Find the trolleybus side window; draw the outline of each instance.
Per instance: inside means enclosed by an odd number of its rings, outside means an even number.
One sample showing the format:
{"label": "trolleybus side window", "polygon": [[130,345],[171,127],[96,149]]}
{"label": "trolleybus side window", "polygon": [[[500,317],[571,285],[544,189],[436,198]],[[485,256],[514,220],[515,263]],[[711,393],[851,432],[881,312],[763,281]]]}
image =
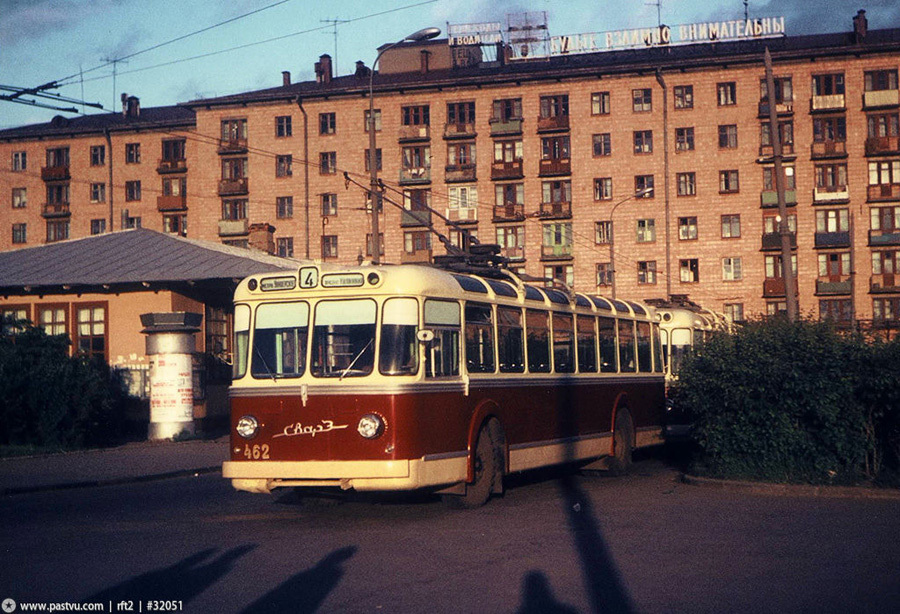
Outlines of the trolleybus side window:
{"label": "trolleybus side window", "polygon": [[416,300],[412,298],[392,298],[385,301],[382,312],[382,320],[379,356],[379,369],[382,374],[389,375],[411,375],[418,372],[418,342],[416,337],[418,326],[418,305]]}
{"label": "trolleybus side window", "polygon": [[575,369],[574,326],[572,314],[553,313],[553,334],[554,366],[556,373],[573,373]]}
{"label": "trolleybus side window", "polygon": [[662,344],[660,338],[661,328],[658,323],[653,323],[653,333],[654,337],[653,348],[654,368],[654,372],[659,373],[664,373],[664,367],[661,354],[662,350]]}
{"label": "trolleybus side window", "polygon": [[233,366],[233,378],[237,379],[241,378],[246,374],[248,359],[250,320],[251,311],[249,306],[241,304],[235,306],[234,322],[235,348]]}
{"label": "trolleybus side window", "polygon": [[637,336],[638,364],[639,372],[652,372],[653,368],[652,359],[652,347],[651,326],[651,322],[636,322]]}
{"label": "trolleybus side window", "polygon": [[606,317],[598,317],[599,330],[600,358],[601,372],[608,373],[614,373],[618,371],[618,349],[616,333],[616,323],[615,319]]}
{"label": "trolleybus side window", "polygon": [[465,326],[466,358],[468,371],[473,372],[490,373],[494,372],[493,318],[491,306],[471,303],[467,303],[465,307]]}
{"label": "trolleybus side window", "polygon": [[591,316],[578,315],[576,320],[577,324],[577,340],[578,364],[579,372],[586,373],[593,373],[597,372],[596,340],[595,327],[595,318]]}
{"label": "trolleybus side window", "polygon": [[619,348],[619,362],[621,372],[636,372],[636,356],[635,343],[634,322],[630,320],[618,320],[618,326]]}
{"label": "trolleybus side window", "polygon": [[338,377],[363,376],[371,373],[374,365],[376,321],[376,302],[369,299],[356,299],[352,300],[328,301],[319,302],[315,309],[312,354],[312,374],[317,377]]}
{"label": "trolleybus side window", "polygon": [[535,373],[547,373],[551,370],[549,345],[550,339],[549,312],[543,311],[527,309],[526,316],[527,352],[529,371]]}
{"label": "trolleybus side window", "polygon": [[292,303],[270,303],[260,305],[256,311],[251,368],[251,373],[254,378],[291,378],[304,375],[308,332],[309,306],[305,301]]}
{"label": "trolleybus side window", "polygon": [[430,377],[453,376],[459,375],[460,319],[460,311],[459,304],[455,302],[434,300],[426,300],[424,307],[424,327],[434,332],[434,338],[426,347],[426,356],[425,360],[426,376]]}
{"label": "trolleybus side window", "polygon": [[500,372],[511,373],[520,373],[524,371],[524,332],[522,310],[517,307],[497,306],[499,368]]}

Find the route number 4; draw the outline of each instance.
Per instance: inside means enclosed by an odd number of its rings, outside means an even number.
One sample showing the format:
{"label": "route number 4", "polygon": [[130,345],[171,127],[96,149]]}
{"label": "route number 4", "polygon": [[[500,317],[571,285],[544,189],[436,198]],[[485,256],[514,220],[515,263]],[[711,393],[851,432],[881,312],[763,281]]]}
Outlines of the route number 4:
{"label": "route number 4", "polygon": [[305,289],[314,288],[318,285],[318,269],[315,267],[304,267],[299,270],[300,287]]}

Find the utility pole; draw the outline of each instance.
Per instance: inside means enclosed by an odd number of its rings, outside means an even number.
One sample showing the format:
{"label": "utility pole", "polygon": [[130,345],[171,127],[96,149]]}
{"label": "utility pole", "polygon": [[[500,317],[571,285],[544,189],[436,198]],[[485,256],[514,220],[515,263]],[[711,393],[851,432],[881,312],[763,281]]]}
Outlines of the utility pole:
{"label": "utility pole", "polygon": [[791,242],[791,235],[788,222],[787,209],[785,199],[785,185],[783,167],[783,152],[776,106],[776,97],[771,54],[767,46],[764,55],[766,82],[766,87],[770,125],[769,129],[771,142],[773,146],[774,172],[778,203],[779,219],[779,231],[781,242],[782,273],[785,286],[785,294],[788,319],[793,322],[798,319],[797,288],[793,268]]}
{"label": "utility pole", "polygon": [[663,91],[663,146],[664,168],[664,195],[666,274],[666,293],[667,299],[671,299],[672,293],[671,241],[670,183],[669,150],[668,105],[667,86],[660,69],[656,70],[656,78]]}

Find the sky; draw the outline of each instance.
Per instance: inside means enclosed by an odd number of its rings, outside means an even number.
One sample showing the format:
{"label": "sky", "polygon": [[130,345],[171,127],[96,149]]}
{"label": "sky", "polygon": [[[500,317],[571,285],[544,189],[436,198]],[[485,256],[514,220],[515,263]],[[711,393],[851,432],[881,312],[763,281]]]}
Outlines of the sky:
{"label": "sky", "polygon": [[[55,81],[65,85],[47,91],[76,100],[102,104],[106,110],[121,110],[120,93],[139,96],[142,106],[158,106],[279,86],[283,71],[291,71],[294,82],[313,79],[313,65],[324,52],[334,56],[338,75],[352,72],[358,59],[370,66],[379,45],[394,42],[423,27],[437,26],[445,33],[447,25],[491,21],[506,24],[508,14],[530,11],[546,11],[550,36],[655,27],[658,19],[670,25],[743,18],[745,0],[657,0],[594,0],[229,0],[19,0],[0,0],[0,87],[33,87]],[[750,18],[784,16],[787,35],[849,31],[858,8],[866,8],[870,29],[900,27],[900,3],[895,0],[747,0]],[[75,114],[0,101],[0,129],[44,122],[59,114],[70,117]],[[87,107],[87,113],[101,112]]]}

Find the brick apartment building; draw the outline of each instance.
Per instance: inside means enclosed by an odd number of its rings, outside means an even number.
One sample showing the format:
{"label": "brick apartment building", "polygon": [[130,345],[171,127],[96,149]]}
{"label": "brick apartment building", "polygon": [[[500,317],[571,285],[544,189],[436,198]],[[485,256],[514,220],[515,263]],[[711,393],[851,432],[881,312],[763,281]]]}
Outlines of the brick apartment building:
{"label": "brick apartment building", "polygon": [[[459,245],[466,231],[483,243],[498,243],[517,269],[531,276],[559,278],[581,292],[611,292],[611,242],[614,238],[615,290],[618,296],[641,299],[680,295],[739,320],[784,309],[785,297],[763,49],[771,49],[775,79],[774,97],[784,152],[786,192],[801,313],[841,320],[900,321],[900,147],[898,69],[900,62],[900,29],[869,30],[861,11],[846,32],[673,45],[515,60],[501,43],[493,61],[486,61],[481,47],[450,46],[447,39],[402,44],[384,53],[374,78],[378,160],[386,199],[380,225],[386,262],[421,262],[445,251],[427,224]],[[64,119],[0,132],[0,195],[11,200],[0,208],[0,249],[6,250],[136,226],[241,246],[256,246],[288,256],[351,263],[372,257],[371,208],[367,204],[369,68],[359,62],[353,75],[333,76],[329,55],[316,63],[316,81],[293,83],[285,71],[278,87],[162,108],[141,109],[136,98],[123,96],[123,113]]]}

